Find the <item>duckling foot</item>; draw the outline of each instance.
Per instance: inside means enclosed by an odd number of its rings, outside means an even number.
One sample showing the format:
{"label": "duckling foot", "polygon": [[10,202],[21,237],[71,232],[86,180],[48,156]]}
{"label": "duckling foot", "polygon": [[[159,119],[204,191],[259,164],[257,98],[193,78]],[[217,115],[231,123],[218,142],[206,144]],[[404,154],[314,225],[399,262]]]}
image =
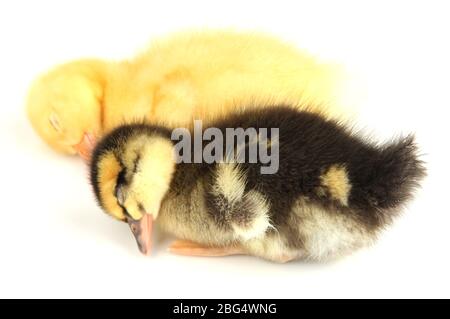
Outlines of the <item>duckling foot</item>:
{"label": "duckling foot", "polygon": [[190,256],[195,256],[216,257],[234,255],[241,255],[248,254],[240,247],[231,246],[227,247],[210,247],[206,246],[193,242],[185,240],[175,240],[169,247],[169,251],[174,254]]}

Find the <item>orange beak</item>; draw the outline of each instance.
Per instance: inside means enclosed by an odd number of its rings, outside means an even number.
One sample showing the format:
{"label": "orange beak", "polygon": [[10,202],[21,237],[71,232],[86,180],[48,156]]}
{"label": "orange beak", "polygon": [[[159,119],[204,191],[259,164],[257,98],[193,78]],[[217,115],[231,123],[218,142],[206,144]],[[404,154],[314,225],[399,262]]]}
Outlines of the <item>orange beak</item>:
{"label": "orange beak", "polygon": [[83,158],[86,162],[90,160],[92,153],[93,150],[95,146],[96,141],[95,136],[89,133],[85,133],[80,143],[74,146],[75,149],[82,159]]}
{"label": "orange beak", "polygon": [[151,253],[152,244],[152,240],[153,216],[150,214],[145,214],[140,220],[136,221],[129,217],[127,217],[127,221],[133,234],[135,237],[139,250],[145,255],[149,256]]}

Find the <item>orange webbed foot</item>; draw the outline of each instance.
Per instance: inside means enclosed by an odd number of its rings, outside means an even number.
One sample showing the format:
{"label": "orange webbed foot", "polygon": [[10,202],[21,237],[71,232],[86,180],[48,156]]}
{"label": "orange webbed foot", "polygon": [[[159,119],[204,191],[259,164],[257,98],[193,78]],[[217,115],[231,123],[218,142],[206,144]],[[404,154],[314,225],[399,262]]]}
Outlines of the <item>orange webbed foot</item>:
{"label": "orange webbed foot", "polygon": [[185,240],[175,240],[169,247],[169,251],[175,254],[181,255],[192,256],[217,257],[223,256],[238,255],[243,255],[247,253],[240,247],[235,246],[219,247],[211,247]]}

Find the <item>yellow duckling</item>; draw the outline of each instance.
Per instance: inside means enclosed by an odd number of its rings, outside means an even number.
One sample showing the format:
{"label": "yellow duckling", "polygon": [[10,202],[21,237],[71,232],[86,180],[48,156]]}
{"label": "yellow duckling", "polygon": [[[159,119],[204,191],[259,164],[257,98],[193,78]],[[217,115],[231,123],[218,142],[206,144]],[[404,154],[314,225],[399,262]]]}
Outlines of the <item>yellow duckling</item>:
{"label": "yellow duckling", "polygon": [[130,60],[115,62],[91,59],[72,62],[59,66],[37,79],[32,85],[27,103],[28,116],[36,132],[52,147],[60,152],[88,156],[96,140],[117,126],[128,122],[141,121],[161,123],[171,127],[191,124],[193,118],[212,119],[229,112],[237,107],[248,106],[288,104],[300,108],[304,105],[311,105],[334,116],[341,114],[338,93],[342,73],[333,66],[321,63],[292,46],[272,37],[260,34],[228,31],[203,31],[177,34],[154,42],[146,52]]}

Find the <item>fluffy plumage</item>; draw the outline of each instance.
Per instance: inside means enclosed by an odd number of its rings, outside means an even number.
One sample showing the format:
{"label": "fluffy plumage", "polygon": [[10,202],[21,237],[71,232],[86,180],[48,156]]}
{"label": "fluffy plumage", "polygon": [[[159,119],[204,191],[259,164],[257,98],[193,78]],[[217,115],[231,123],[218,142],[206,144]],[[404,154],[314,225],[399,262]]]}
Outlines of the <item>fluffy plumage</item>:
{"label": "fluffy plumage", "polygon": [[306,103],[313,103],[320,110],[338,116],[343,113],[340,97],[342,73],[337,67],[318,62],[307,54],[279,40],[266,35],[223,31],[181,33],[154,41],[148,50],[132,59],[116,62],[96,59],[75,61],[57,67],[35,81],[31,88],[27,104],[29,118],[36,132],[53,148],[64,153],[76,153],[85,135],[99,138],[119,125],[136,121],[144,121],[152,123],[163,123],[167,126],[190,125],[194,117],[205,120],[226,114],[238,107],[286,103],[300,108]]}
{"label": "fluffy plumage", "polygon": [[[417,149],[412,135],[380,146],[368,142],[353,134],[343,125],[325,116],[282,106],[236,112],[210,124],[224,132],[227,127],[279,128],[279,170],[274,174],[263,175],[260,171],[261,163],[186,163],[176,164],[171,151],[174,142],[170,140],[171,129],[143,124],[121,126],[105,137],[95,150],[91,166],[91,180],[100,205],[109,213],[120,219],[134,215],[137,207],[137,215],[152,211],[162,229],[181,239],[189,240],[208,247],[233,247],[242,252],[280,262],[301,258],[325,260],[343,255],[372,242],[383,228],[391,222],[411,195],[426,171],[418,158]],[[125,189],[126,195],[119,202],[116,197],[118,187]],[[102,192],[105,182],[104,175],[108,175],[111,186]],[[108,203],[116,203],[112,214]],[[126,204],[128,196],[133,199]],[[247,150],[248,144],[241,148]]]}

